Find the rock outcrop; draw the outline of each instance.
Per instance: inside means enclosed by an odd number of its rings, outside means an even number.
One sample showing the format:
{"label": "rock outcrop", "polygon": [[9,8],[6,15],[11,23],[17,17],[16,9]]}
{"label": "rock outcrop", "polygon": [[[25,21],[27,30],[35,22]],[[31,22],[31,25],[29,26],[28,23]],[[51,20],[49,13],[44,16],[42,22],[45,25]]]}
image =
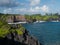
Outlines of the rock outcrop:
{"label": "rock outcrop", "polygon": [[[13,41],[13,42],[16,41],[14,42],[19,42],[23,44],[21,45],[25,44],[23,45],[40,45],[39,41],[35,38],[30,35],[29,35],[27,30],[25,30],[23,34],[24,35],[18,35],[17,32],[12,33],[11,31],[10,34],[7,35],[6,38]],[[9,42],[9,41],[8,40],[8,42]]]}

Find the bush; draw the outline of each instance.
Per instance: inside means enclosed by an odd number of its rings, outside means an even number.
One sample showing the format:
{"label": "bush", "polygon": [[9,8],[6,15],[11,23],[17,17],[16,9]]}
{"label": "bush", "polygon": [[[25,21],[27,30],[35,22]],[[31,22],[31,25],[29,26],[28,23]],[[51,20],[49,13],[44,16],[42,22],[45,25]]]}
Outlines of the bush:
{"label": "bush", "polygon": [[9,32],[9,30],[4,28],[0,28],[0,37],[5,37]]}

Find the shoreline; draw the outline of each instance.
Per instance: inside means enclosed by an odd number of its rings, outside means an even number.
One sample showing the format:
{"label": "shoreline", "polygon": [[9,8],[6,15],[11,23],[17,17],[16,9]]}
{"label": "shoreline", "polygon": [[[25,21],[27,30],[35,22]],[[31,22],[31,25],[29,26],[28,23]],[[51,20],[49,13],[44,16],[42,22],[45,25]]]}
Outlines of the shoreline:
{"label": "shoreline", "polygon": [[[30,35],[29,32],[26,30],[24,31],[23,35],[18,35],[18,34],[14,36],[14,39],[11,40],[17,41],[23,44],[26,44],[26,45],[41,45],[41,43],[37,40],[37,38],[34,37],[35,37]],[[9,35],[7,35],[7,37],[8,39],[11,39],[10,37],[11,37],[10,34]],[[12,33],[14,35],[14,33]],[[17,40],[18,38],[19,40]],[[10,36],[10,37],[9,36]],[[17,37],[16,37],[17,36]]]}
{"label": "shoreline", "polygon": [[[39,23],[50,22],[60,22],[60,21],[37,21],[35,22],[31,22],[34,23]],[[25,24],[30,22],[16,22],[14,23],[7,23],[10,24]]]}

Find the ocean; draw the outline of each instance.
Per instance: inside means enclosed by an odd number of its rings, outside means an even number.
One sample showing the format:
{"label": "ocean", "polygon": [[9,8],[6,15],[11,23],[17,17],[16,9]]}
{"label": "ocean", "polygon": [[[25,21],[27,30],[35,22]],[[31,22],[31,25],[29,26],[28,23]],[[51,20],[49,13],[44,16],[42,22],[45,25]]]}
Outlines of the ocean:
{"label": "ocean", "polygon": [[60,45],[60,22],[44,22],[40,23],[33,23],[23,24],[24,27],[28,30],[31,35],[37,38],[42,45]]}

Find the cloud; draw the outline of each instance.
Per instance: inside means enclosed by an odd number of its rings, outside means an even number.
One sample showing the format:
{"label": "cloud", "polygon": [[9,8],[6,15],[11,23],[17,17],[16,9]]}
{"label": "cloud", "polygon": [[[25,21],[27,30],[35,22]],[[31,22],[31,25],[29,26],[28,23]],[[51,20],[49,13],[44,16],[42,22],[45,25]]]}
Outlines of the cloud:
{"label": "cloud", "polygon": [[9,13],[7,14],[20,14],[21,12],[25,13],[27,11],[26,8],[15,8],[17,9],[13,8],[7,8],[3,10],[4,15],[5,14]]}
{"label": "cloud", "polygon": [[25,8],[19,8],[15,10],[17,11],[24,12],[28,10]]}
{"label": "cloud", "polygon": [[30,2],[30,5],[34,6],[39,4],[40,2],[40,0],[30,0],[31,4]]}
{"label": "cloud", "polygon": [[37,6],[33,8],[31,8],[30,7],[29,12],[34,12],[36,13],[41,12],[45,12],[43,13],[49,12],[49,7],[45,5],[41,6],[43,7]]}
{"label": "cloud", "polygon": [[49,7],[45,5],[44,4],[41,8],[42,11],[47,12],[49,11]]}
{"label": "cloud", "polygon": [[40,11],[40,7],[36,7],[32,8],[32,6],[28,11],[28,12],[33,13],[39,12]]}
{"label": "cloud", "polygon": [[45,12],[43,13],[49,12],[49,7],[46,5],[42,5],[44,6],[39,7],[41,6],[37,6],[28,8],[18,8],[14,9],[10,8],[4,10],[3,13],[23,13],[21,12],[26,13],[36,13]]}
{"label": "cloud", "polygon": [[6,9],[4,9],[3,12],[5,14],[13,12],[12,11],[12,9],[10,8]]}
{"label": "cloud", "polygon": [[19,5],[19,2],[15,0],[0,0],[0,7],[15,7]]}
{"label": "cloud", "polygon": [[32,8],[32,7],[28,9],[26,8],[19,8],[15,9],[15,11],[22,12],[28,13],[39,12],[40,10],[40,8],[38,7]]}

